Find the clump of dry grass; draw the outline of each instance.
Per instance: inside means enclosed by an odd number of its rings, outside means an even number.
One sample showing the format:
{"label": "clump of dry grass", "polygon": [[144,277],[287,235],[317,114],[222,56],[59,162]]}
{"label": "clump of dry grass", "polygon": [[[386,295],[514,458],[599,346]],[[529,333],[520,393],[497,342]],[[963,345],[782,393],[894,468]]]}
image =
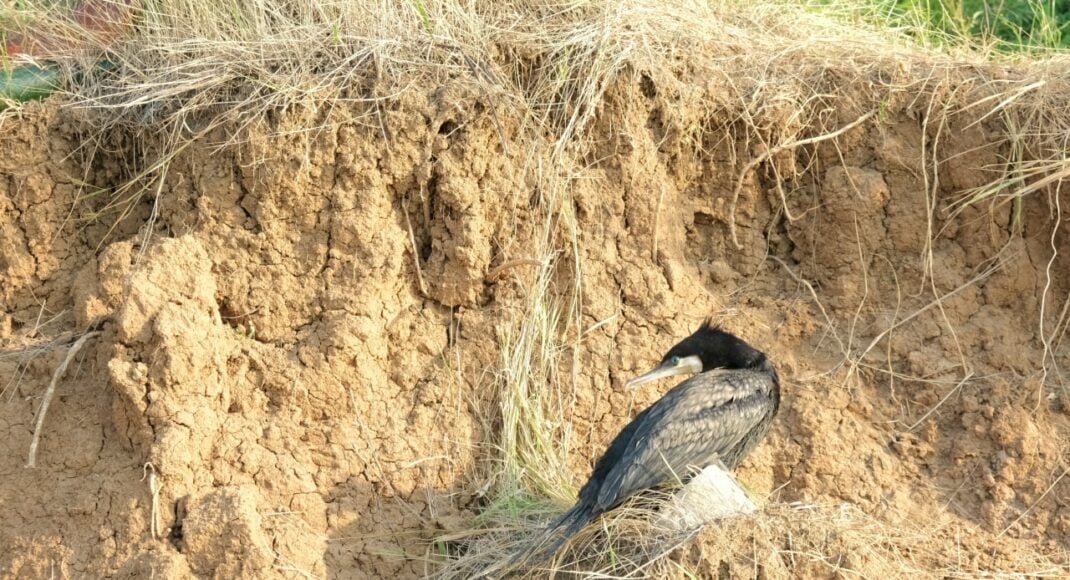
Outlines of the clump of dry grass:
{"label": "clump of dry grass", "polygon": [[706,577],[768,577],[775,578],[849,576],[893,578],[969,578],[990,574],[1000,575],[1009,566],[1018,575],[1033,577],[1059,577],[1067,569],[1033,552],[1009,545],[993,554],[983,554],[984,541],[976,537],[978,530],[969,525],[957,527],[933,521],[889,525],[849,504],[774,503],[757,512],[722,519],[701,529],[675,527],[657,516],[673,499],[667,495],[648,495],[628,502],[576,536],[554,558],[509,570],[502,567],[515,552],[531,548],[527,538],[539,532],[537,521],[506,530],[491,530],[479,535],[454,539],[464,544],[439,577],[448,578],[501,577],[505,572],[520,577],[693,578]]}
{"label": "clump of dry grass", "polygon": [[[1009,576],[1054,577],[1065,573],[1065,569],[1031,551],[1009,545],[985,555],[975,535],[979,531],[969,525],[960,526],[929,520],[889,525],[848,504],[819,504],[793,503],[768,505],[762,512],[725,521],[723,525],[705,529],[693,547],[679,551],[675,556],[698,576],[724,571],[734,576],[760,573],[770,577],[810,577],[849,576],[891,578],[968,578],[1001,574],[1001,568],[1015,570]],[[952,541],[932,541],[938,538]]]}
{"label": "clump of dry grass", "polygon": [[581,530],[552,555],[544,552],[548,542],[543,533],[548,520],[534,517],[535,511],[525,512],[525,519],[515,519],[509,528],[490,528],[474,533],[457,534],[446,538],[457,548],[437,576],[444,578],[497,577],[505,574],[525,576],[557,575],[568,577],[572,575],[620,577],[659,576],[658,572],[670,569],[662,561],[697,532],[698,528],[684,528],[659,514],[672,507],[674,496],[663,490],[650,492],[631,499]]}

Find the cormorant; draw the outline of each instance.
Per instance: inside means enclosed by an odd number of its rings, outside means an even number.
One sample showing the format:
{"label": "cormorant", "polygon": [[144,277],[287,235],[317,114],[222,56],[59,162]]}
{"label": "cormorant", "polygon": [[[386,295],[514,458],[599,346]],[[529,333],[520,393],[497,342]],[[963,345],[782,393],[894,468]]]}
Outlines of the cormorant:
{"label": "cormorant", "polygon": [[596,464],[590,478],[580,491],[578,502],[546,530],[548,535],[567,525],[562,537],[542,554],[551,553],[594,518],[621,503],[633,494],[677,477],[686,478],[692,466],[700,468],[719,463],[731,470],[752,450],[766,433],[779,407],[780,393],[778,375],[764,353],[706,320],[698,330],[674,346],[654,369],[626,383],[626,388],[673,375],[695,373],[693,377],[683,381],[638,415],[619,433]]}

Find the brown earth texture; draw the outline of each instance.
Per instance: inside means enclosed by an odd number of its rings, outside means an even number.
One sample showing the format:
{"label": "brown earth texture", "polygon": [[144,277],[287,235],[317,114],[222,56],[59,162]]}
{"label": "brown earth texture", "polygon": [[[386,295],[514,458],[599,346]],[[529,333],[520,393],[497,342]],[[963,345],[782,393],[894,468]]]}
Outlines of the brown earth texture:
{"label": "brown earth texture", "polygon": [[[504,392],[544,355],[552,368],[522,380],[568,403],[548,413],[553,442],[568,446],[568,480],[576,488],[619,428],[669,387],[664,382],[626,393],[623,382],[648,368],[708,316],[766,352],[781,374],[785,401],[770,433],[737,472],[763,506],[757,514],[714,523],[639,576],[722,577],[971,577],[988,574],[1070,574],[1070,393],[1061,381],[1070,353],[1063,341],[1070,293],[1070,233],[1058,180],[1048,180],[1018,197],[997,195],[966,205],[971,193],[1000,179],[1010,164],[1065,160],[1010,131],[1014,114],[1055,131],[1070,85],[1055,65],[962,63],[950,57],[857,49],[846,61],[826,58],[820,45],[795,54],[751,42],[764,31],[751,25],[747,38],[687,47],[657,71],[636,60],[614,68],[581,118],[583,138],[554,149],[561,125],[529,126],[524,106],[485,89],[491,78],[459,66],[436,77],[414,76],[403,91],[316,108],[290,106],[206,130],[170,156],[165,173],[144,173],[161,152],[128,125],[108,124],[62,95],[3,113],[0,146],[0,576],[7,578],[94,577],[402,578],[437,574],[450,555],[435,538],[475,528],[493,493]],[[539,304],[547,307],[549,351],[507,364]],[[505,63],[540,71],[546,55],[498,50],[485,61],[500,83],[524,83]],[[77,338],[91,331],[54,387],[33,468],[25,468],[44,393]],[[765,54],[765,63],[737,59],[743,45]]]}

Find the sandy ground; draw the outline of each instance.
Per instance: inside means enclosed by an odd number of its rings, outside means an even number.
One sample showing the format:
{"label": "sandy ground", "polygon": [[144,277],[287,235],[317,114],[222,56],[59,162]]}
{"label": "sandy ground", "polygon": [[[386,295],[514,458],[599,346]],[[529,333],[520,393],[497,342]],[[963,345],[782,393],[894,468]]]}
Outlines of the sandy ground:
{"label": "sandy ground", "polygon": [[[222,132],[180,155],[161,193],[111,207],[108,194],[133,173],[131,144],[118,135],[92,160],[86,158],[80,118],[52,102],[30,106],[0,134],[0,343],[7,353],[0,361],[0,577],[60,577],[412,577],[435,571],[425,557],[429,537],[462,527],[477,511],[479,443],[488,437],[489,373],[498,364],[501,332],[528,298],[543,214],[537,185],[523,176],[524,147],[501,148],[521,131],[508,110],[489,114],[477,93],[460,85],[403,93],[371,124],[360,107],[338,107],[321,119],[286,112],[252,129],[242,144],[216,151]],[[572,189],[576,231],[557,225],[563,244],[553,288],[580,287],[583,326],[596,327],[565,360],[576,360],[572,468],[578,484],[619,427],[668,386],[627,393],[620,386],[709,315],[769,353],[784,381],[784,405],[767,439],[738,472],[768,507],[757,516],[712,527],[676,555],[704,575],[726,577],[975,575],[987,571],[1055,573],[1069,562],[1070,480],[1067,476],[1070,398],[1053,370],[1070,362],[1065,346],[1044,350],[1038,320],[1055,321],[1070,289],[1068,227],[1041,193],[1024,199],[1021,232],[1013,231],[1011,204],[983,204],[952,216],[946,208],[1004,156],[998,124],[974,111],[948,117],[935,180],[926,160],[925,104],[904,100],[832,141],[775,155],[776,167],[799,163],[802,177],[780,185],[768,162],[745,175],[734,211],[740,248],[731,239],[732,196],[742,167],[761,152],[730,129],[739,111],[689,108],[688,89],[715,99],[725,88],[712,81],[695,88],[684,69],[658,78],[622,72],[595,118],[586,162]],[[96,324],[103,330],[76,357],[47,414],[36,469],[24,469],[37,407],[72,334]],[[862,114],[845,108],[830,123],[842,127]],[[314,121],[318,131],[290,131]]]}

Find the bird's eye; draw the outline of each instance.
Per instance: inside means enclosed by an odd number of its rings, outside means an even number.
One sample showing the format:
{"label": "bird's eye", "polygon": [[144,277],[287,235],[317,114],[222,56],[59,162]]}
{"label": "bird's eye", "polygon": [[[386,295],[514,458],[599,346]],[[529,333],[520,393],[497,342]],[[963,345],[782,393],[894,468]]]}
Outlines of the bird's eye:
{"label": "bird's eye", "polygon": [[680,357],[674,356],[670,358],[670,364],[673,366],[678,366],[680,362]]}

